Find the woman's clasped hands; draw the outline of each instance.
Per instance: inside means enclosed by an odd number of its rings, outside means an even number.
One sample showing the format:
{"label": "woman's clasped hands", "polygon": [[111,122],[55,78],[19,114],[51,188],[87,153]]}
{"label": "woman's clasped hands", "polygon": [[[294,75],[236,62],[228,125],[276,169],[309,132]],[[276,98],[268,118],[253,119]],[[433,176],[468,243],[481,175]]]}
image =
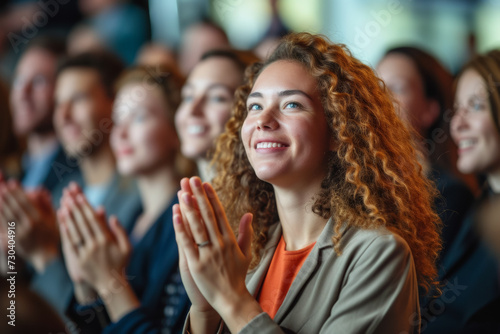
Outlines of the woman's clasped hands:
{"label": "woman's clasped hands", "polygon": [[[112,290],[120,288],[120,284],[126,284],[125,270],[131,251],[131,247],[126,233],[115,217],[111,217],[108,226],[104,210],[100,208],[95,210],[91,207],[80,188],[74,183],[65,189],[61,201],[61,206],[57,213],[60,229],[61,239],[67,267],[70,277],[76,285],[81,284],[87,285],[100,295],[112,292]],[[79,302],[84,303],[91,296],[80,296],[76,295]]]}
{"label": "woman's clasped hands", "polygon": [[179,250],[180,268],[183,283],[192,303],[190,323],[192,333],[204,332],[209,328],[215,331],[221,317],[232,332],[237,332],[253,318],[262,311],[258,303],[246,288],[245,281],[246,274],[251,260],[252,224],[252,216],[249,212],[240,219],[238,241],[228,221],[224,210],[213,187],[208,183],[202,183],[198,176],[190,179],[184,178],[181,182],[181,189],[178,193],[179,205],[174,205],[173,218],[176,237]]}

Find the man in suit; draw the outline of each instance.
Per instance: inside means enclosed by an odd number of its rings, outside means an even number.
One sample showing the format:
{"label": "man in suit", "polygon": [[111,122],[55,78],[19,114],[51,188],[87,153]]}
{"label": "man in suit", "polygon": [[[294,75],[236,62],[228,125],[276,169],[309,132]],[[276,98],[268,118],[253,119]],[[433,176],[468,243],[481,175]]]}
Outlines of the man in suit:
{"label": "man in suit", "polygon": [[[20,179],[21,185],[11,180],[7,182],[0,176],[0,215],[1,219],[0,228],[0,234],[5,235],[7,219],[17,222],[17,239],[23,258],[36,267],[41,253],[31,251],[35,249],[45,249],[50,254],[57,249],[57,238],[50,237],[56,229],[54,228],[47,232],[40,228],[41,224],[31,226],[31,222],[50,219],[51,205],[51,196],[54,203],[59,201],[59,196],[54,193],[54,189],[60,189],[80,175],[78,165],[62,174],[56,165],[68,159],[58,140],[53,127],[54,95],[55,79],[57,63],[65,56],[65,45],[63,41],[53,36],[45,35],[31,41],[22,55],[16,67],[10,97],[12,116],[12,129],[17,136],[26,140],[27,146],[22,158],[22,173]],[[16,202],[23,203],[23,210],[12,211]],[[0,253],[5,251],[4,239],[0,237]],[[21,211],[31,211],[30,217],[39,216],[31,220]],[[23,271],[21,278],[30,275]],[[36,214],[33,206],[37,207]]]}
{"label": "man in suit", "polygon": [[23,174],[21,181],[23,186],[26,190],[43,187],[51,192],[61,182],[67,182],[69,178],[74,178],[79,172],[77,167],[62,175],[53,164],[65,161],[67,157],[59,143],[55,133],[52,120],[54,108],[54,96],[55,78],[57,63],[65,54],[65,46],[64,42],[53,37],[45,36],[32,41],[22,56],[16,68],[10,98],[14,132],[20,137],[26,138],[27,148],[22,160]]}

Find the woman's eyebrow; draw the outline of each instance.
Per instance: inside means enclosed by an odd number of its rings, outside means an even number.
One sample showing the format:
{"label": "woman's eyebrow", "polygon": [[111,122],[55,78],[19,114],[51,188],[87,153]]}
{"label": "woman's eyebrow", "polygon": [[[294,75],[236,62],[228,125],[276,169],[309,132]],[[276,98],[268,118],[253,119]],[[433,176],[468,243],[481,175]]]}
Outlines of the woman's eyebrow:
{"label": "woman's eyebrow", "polygon": [[[278,96],[282,97],[282,96],[301,95],[302,95],[311,100],[313,99],[308,95],[308,94],[303,91],[299,90],[286,90],[278,92]],[[249,95],[249,97],[263,97],[262,93],[258,92],[254,92]]]}
{"label": "woman's eyebrow", "polygon": [[278,96],[286,96],[297,95],[302,95],[306,97],[311,100],[313,99],[308,95],[308,94],[303,91],[299,90],[286,90],[278,93]]}
{"label": "woman's eyebrow", "polygon": [[220,83],[216,83],[209,85],[207,89],[207,90],[218,89],[216,88],[221,88],[225,89],[229,91],[232,91],[232,89],[228,86],[224,84]]}
{"label": "woman's eyebrow", "polygon": [[255,93],[252,93],[248,96],[251,97],[261,97],[261,98],[263,97],[262,93],[258,92],[253,92]]}

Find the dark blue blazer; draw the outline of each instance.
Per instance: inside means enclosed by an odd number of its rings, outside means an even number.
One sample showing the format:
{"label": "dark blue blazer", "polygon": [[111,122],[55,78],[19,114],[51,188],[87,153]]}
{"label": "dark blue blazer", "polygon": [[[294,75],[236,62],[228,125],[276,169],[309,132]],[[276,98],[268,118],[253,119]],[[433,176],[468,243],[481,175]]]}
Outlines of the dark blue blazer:
{"label": "dark blue blazer", "polygon": [[74,297],[68,310],[68,316],[75,322],[82,333],[172,333],[180,333],[190,306],[189,300],[183,287],[179,272],[178,259],[178,251],[173,227],[172,212],[173,205],[177,203],[177,198],[175,198],[137,244],[133,250],[130,262],[127,268],[127,276],[132,287],[142,305],[137,309],[124,316],[116,323],[111,323],[101,301],[89,306],[81,306],[76,304]]}
{"label": "dark blue blazer", "polygon": [[485,191],[474,205],[464,221],[455,239],[442,259],[439,269],[439,279],[442,284],[442,294],[436,298],[427,298],[421,304],[421,332],[425,334],[438,333],[498,333],[500,326],[500,301],[499,270],[498,261],[477,233],[475,227],[475,213],[480,205],[488,200],[489,192]]}
{"label": "dark blue blazer", "polygon": [[[54,189],[58,190],[64,187],[71,181],[81,177],[81,173],[77,162],[66,154],[63,148],[59,145],[57,152],[54,158],[51,162],[49,171],[43,180],[40,186],[48,190],[54,198]],[[21,180],[25,177],[25,172],[23,169],[21,176]],[[57,197],[57,201],[59,200]]]}

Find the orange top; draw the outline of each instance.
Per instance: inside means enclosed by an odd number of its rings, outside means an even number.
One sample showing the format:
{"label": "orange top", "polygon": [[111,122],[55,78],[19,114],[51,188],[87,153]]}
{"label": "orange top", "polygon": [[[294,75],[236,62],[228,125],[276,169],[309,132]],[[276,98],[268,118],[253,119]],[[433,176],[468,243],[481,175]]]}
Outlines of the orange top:
{"label": "orange top", "polygon": [[273,319],[276,313],[283,302],[288,291],[293,281],[315,244],[314,243],[302,249],[294,251],[286,251],[283,236],[281,238],[277,246],[259,294],[258,299],[259,303],[263,310]]}

